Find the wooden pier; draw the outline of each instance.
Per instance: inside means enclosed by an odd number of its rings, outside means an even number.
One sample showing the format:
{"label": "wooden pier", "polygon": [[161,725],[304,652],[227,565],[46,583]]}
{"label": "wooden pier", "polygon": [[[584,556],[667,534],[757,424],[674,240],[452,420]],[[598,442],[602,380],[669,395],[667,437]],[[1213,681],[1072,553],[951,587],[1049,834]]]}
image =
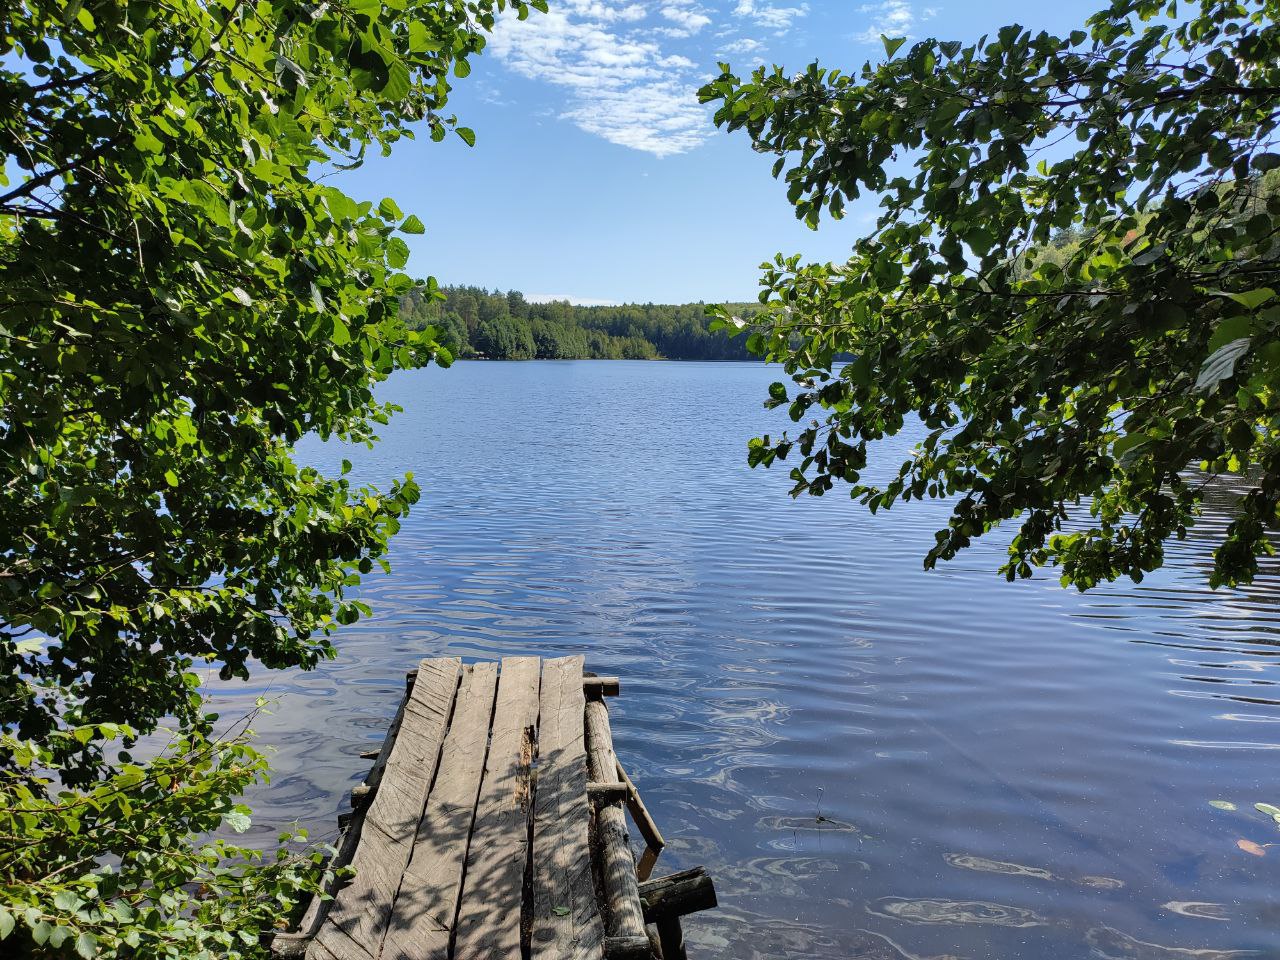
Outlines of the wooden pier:
{"label": "wooden pier", "polygon": [[[665,841],[614,753],[605,697],[619,694],[618,680],[584,674],[582,656],[545,660],[527,656],[465,666],[457,658],[425,659],[408,676],[406,694],[365,782],[352,791],[352,813],[345,816],[334,866],[350,866],[355,874],[326,898],[314,898],[294,930],[276,935],[271,949],[283,960],[685,960],[681,916],[717,905],[713,884],[702,868],[649,879]],[[638,866],[627,834],[627,811],[647,844]]]}

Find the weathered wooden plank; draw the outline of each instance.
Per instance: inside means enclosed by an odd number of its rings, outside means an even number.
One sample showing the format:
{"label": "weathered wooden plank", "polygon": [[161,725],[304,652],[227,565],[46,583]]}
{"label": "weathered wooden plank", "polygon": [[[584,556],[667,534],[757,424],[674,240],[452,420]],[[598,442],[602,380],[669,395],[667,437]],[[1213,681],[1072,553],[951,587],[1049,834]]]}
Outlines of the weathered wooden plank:
{"label": "weathered wooden plank", "polygon": [[540,660],[535,656],[502,659],[491,739],[468,855],[461,908],[456,929],[455,957],[470,960],[506,960],[521,957],[521,929],[525,871],[529,850],[529,821],[532,805],[532,785],[530,781],[539,708]]}
{"label": "weathered wooden plank", "polygon": [[[615,942],[620,955],[630,949],[627,945],[646,937],[637,883],[636,866],[626,829],[625,815],[621,802],[600,804],[596,811],[596,835],[599,848],[603,895],[606,905],[606,929],[609,939]],[[585,708],[585,720],[589,775],[591,780],[600,783],[619,783],[618,762],[614,753],[607,709],[601,699],[589,700]]]}
{"label": "weathered wooden plank", "polygon": [[546,660],[543,666],[538,739],[539,755],[533,831],[533,918],[531,940],[531,960],[598,960],[602,955],[603,928],[592,880],[589,844],[590,809],[585,794],[587,775],[584,735],[583,657],[577,656]]}
{"label": "weathered wooden plank", "polygon": [[352,882],[339,891],[306,956],[315,960],[363,960],[376,957],[404,866],[408,862],[414,838],[435,771],[457,687],[460,659],[422,660],[382,776],[383,782],[367,811],[359,844],[350,863],[356,872]]}
{"label": "weathered wooden plank", "polygon": [[[304,957],[312,939],[327,915],[333,903],[333,897],[340,884],[335,876],[324,885],[326,896],[317,895],[312,897],[295,931],[276,934],[270,945],[272,956],[284,960],[297,960]],[[417,673],[416,668],[406,676],[406,690],[398,705],[397,710],[379,749],[360,753],[362,758],[376,760],[365,782],[379,778],[389,758],[409,700]],[[366,809],[354,810],[350,814],[339,816],[339,828],[342,832],[331,865],[336,868],[348,866],[358,846]]]}
{"label": "weathered wooden plank", "polygon": [[412,854],[395,898],[381,951],[382,960],[446,960],[457,914],[467,848],[471,833],[484,764],[497,682],[497,664],[482,663],[465,668],[450,729],[445,739],[439,771],[418,828]]}

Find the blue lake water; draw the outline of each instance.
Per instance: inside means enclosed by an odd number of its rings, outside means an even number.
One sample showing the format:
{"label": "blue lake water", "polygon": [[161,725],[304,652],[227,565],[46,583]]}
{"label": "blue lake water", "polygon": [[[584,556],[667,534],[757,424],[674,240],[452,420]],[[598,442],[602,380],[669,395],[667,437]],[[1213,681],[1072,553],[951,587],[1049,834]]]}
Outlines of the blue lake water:
{"label": "blue lake water", "polygon": [[[657,872],[704,863],[716,879],[722,908],[688,922],[691,951],[700,958],[1104,958],[1190,960],[1280,956],[1279,827],[1252,805],[1280,801],[1280,579],[1274,567],[1251,589],[1211,592],[1204,584],[1213,531],[1221,529],[1231,493],[1218,491],[1207,517],[1143,585],[1115,584],[1082,595],[1062,590],[1052,574],[1011,585],[995,574],[1005,546],[997,535],[941,569],[926,573],[920,562],[947,510],[942,503],[909,504],[873,518],[843,495],[790,501],[785,470],[748,470],[745,441],[786,423],[760,405],[775,371],[749,364],[581,361],[467,364],[397,375],[381,393],[404,407],[374,451],[308,444],[302,455],[329,468],[349,456],[358,478],[378,483],[413,470],[425,492],[394,544],[392,574],[369,578],[361,593],[377,614],[339,635],[340,658],[311,673],[262,674],[252,686],[228,686],[219,697],[225,716],[265,689],[280,702],[258,729],[277,751],[275,783],[252,796],[262,839],[294,818],[326,837],[397,704],[405,669],[422,656],[586,653],[589,669],[622,677],[624,695],[611,703],[617,750],[670,842]],[[915,437],[887,442],[883,465],[900,464]],[[1238,847],[1240,839],[1260,845],[1261,858]]]}

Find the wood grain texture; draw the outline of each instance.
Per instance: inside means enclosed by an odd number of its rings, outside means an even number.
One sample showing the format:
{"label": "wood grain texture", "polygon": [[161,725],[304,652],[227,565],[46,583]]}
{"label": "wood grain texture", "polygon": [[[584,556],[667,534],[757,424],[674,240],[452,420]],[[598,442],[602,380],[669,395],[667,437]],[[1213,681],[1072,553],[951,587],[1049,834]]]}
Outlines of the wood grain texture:
{"label": "wood grain texture", "polygon": [[502,659],[490,744],[467,861],[462,904],[456,928],[455,959],[460,960],[505,960],[521,957],[521,926],[525,876],[529,851],[529,825],[532,812],[531,773],[539,711],[540,661],[535,656]]}
{"label": "wood grain texture", "polygon": [[[606,930],[609,937],[623,943],[646,937],[639,896],[635,862],[626,828],[625,815],[621,801],[598,805],[596,812],[595,823],[606,914]],[[607,709],[602,700],[589,700],[585,708],[585,720],[589,775],[592,781],[603,783],[621,783],[617,773],[618,763],[613,748]]]}
{"label": "wood grain texture", "polygon": [[436,769],[456,690],[461,663],[457,657],[423,661],[405,707],[398,734],[388,756],[380,788],[370,804],[351,864],[356,873],[350,884],[339,891],[307,954],[308,960],[373,960],[384,934],[400,877],[412,851],[413,842]]}
{"label": "wood grain texture", "polygon": [[481,663],[465,668],[450,728],[445,739],[438,774],[420,822],[408,865],[394,902],[381,951],[382,960],[445,960],[449,955],[451,935],[457,916],[467,851],[484,766],[497,681],[497,664]]}
{"label": "wood grain texture", "polygon": [[590,808],[585,793],[587,778],[584,725],[585,698],[582,681],[583,657],[575,656],[544,661],[540,699],[539,754],[533,835],[533,919],[531,939],[531,960],[601,960],[603,928],[592,878],[589,843]]}

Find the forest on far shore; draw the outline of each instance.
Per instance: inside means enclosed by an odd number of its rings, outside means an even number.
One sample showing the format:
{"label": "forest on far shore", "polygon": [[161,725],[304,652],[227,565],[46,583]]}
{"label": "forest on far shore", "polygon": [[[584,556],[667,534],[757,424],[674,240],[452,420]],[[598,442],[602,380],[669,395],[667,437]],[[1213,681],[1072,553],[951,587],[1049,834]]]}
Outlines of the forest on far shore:
{"label": "forest on far shore", "polygon": [[[566,301],[531,303],[519,291],[500,292],[472,286],[447,286],[439,288],[445,299],[431,299],[424,288],[416,288],[403,296],[399,308],[408,325],[416,330],[431,325],[442,331],[439,340],[455,357],[497,359],[615,359],[752,360],[742,340],[711,332],[702,302],[678,305],[632,304],[617,306],[575,306]],[[760,308],[753,304],[731,305],[737,314],[747,317]]]}

